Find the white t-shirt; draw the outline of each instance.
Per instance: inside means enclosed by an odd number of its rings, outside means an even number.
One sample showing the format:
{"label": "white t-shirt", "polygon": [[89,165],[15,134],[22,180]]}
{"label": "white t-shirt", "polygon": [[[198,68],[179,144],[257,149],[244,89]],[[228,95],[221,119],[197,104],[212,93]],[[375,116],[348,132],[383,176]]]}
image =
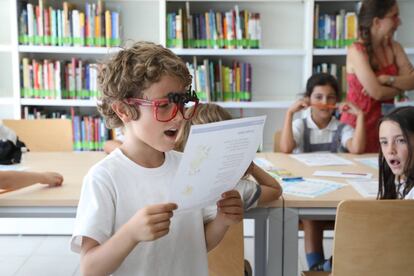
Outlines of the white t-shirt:
{"label": "white t-shirt", "polygon": [[123,142],[124,142],[125,138],[125,136],[124,136],[122,128],[121,127],[119,128],[115,128],[115,139],[120,141]]}
{"label": "white t-shirt", "polygon": [[404,199],[407,199],[414,200],[414,189],[413,187],[407,195],[406,195]]}
{"label": "white t-shirt", "polygon": [[260,185],[253,181],[248,179],[241,179],[237,184],[235,188],[240,194],[242,199],[244,203],[244,210],[248,210],[257,206],[259,197],[260,197],[262,191]]}
{"label": "white t-shirt", "polygon": [[[112,153],[92,167],[84,179],[80,201],[78,207],[74,230],[71,242],[71,249],[76,252],[80,251],[82,236],[87,236],[103,244],[140,209],[149,205],[167,202],[168,188],[178,167],[182,154],[174,151],[165,153],[165,162],[159,168],[143,168],[125,156],[120,149],[116,149]],[[171,221],[170,231],[166,236],[154,241],[139,243],[112,275],[138,276],[159,275],[183,275],[187,276],[200,275],[208,275],[207,254],[204,231],[204,223],[214,218],[216,214],[204,209],[174,215]]]}
{"label": "white t-shirt", "polygon": [[[413,188],[405,195],[404,199],[414,199],[414,188]],[[399,192],[399,196],[400,198],[403,193],[405,187],[405,183],[403,183],[400,187]],[[397,188],[397,190],[399,185],[398,181],[395,181],[395,183]]]}
{"label": "white t-shirt", "polygon": [[[341,123],[333,116],[331,120],[327,127],[323,129],[319,129],[311,117],[311,109],[309,108],[305,110],[304,109],[302,118],[295,119],[292,124],[293,136],[297,147],[293,151],[293,153],[302,153],[304,149],[304,143],[303,139],[305,126],[304,128],[303,118],[306,118],[307,125],[310,130],[310,144],[331,143],[334,137],[336,131],[338,127]],[[341,145],[346,148],[346,142],[354,135],[354,130],[350,125],[346,125],[342,130],[341,137]]]}

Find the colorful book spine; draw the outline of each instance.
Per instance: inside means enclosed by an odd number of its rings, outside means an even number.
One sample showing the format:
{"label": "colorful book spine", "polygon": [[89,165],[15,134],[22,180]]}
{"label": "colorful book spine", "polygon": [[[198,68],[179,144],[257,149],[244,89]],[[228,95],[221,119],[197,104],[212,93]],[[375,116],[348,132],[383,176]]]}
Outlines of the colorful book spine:
{"label": "colorful book spine", "polygon": [[104,5],[103,1],[99,0],[97,4],[84,3],[84,11],[78,8],[75,4],[63,1],[60,9],[45,5],[45,0],[38,0],[38,5],[27,3],[23,4],[18,21],[19,43],[23,45],[42,45],[65,46],[96,46],[111,47],[121,45],[120,34],[120,27],[119,12],[108,10],[104,11]]}

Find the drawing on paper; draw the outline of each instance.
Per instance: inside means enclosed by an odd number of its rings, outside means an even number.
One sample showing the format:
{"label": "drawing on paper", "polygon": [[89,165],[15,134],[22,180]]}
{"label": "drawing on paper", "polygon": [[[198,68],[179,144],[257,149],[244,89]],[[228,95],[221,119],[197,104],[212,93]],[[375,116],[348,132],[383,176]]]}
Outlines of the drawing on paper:
{"label": "drawing on paper", "polygon": [[191,196],[193,192],[194,189],[193,186],[189,185],[188,186],[187,185],[182,193],[182,195],[187,196]]}
{"label": "drawing on paper", "polygon": [[196,150],[193,160],[190,162],[190,166],[189,175],[193,175],[197,174],[200,170],[200,168],[204,160],[206,160],[209,155],[210,149],[211,151],[211,146],[201,145],[199,145]]}

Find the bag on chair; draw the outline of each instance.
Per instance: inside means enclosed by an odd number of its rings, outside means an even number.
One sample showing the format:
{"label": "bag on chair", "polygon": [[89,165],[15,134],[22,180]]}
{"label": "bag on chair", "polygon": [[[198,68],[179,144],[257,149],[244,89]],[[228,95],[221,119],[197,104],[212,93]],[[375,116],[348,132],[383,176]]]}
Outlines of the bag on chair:
{"label": "bag on chair", "polygon": [[16,144],[9,140],[0,140],[0,164],[3,165],[8,165],[13,164],[20,163],[22,154],[22,147],[25,147],[25,144],[18,139],[17,138]]}

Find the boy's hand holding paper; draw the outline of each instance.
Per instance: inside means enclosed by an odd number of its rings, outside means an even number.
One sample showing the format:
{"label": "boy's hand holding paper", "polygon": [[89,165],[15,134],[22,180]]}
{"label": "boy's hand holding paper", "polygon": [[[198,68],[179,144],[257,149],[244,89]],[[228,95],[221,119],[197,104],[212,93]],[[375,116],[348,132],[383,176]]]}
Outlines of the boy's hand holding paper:
{"label": "boy's hand holding paper", "polygon": [[169,197],[169,202],[176,202],[179,210],[194,208],[201,208],[215,203],[220,197],[222,193],[233,189],[244,174],[254,158],[262,140],[262,134],[266,116],[255,117],[231,120],[207,124],[192,126],[186,147],[178,170],[170,186]]}

